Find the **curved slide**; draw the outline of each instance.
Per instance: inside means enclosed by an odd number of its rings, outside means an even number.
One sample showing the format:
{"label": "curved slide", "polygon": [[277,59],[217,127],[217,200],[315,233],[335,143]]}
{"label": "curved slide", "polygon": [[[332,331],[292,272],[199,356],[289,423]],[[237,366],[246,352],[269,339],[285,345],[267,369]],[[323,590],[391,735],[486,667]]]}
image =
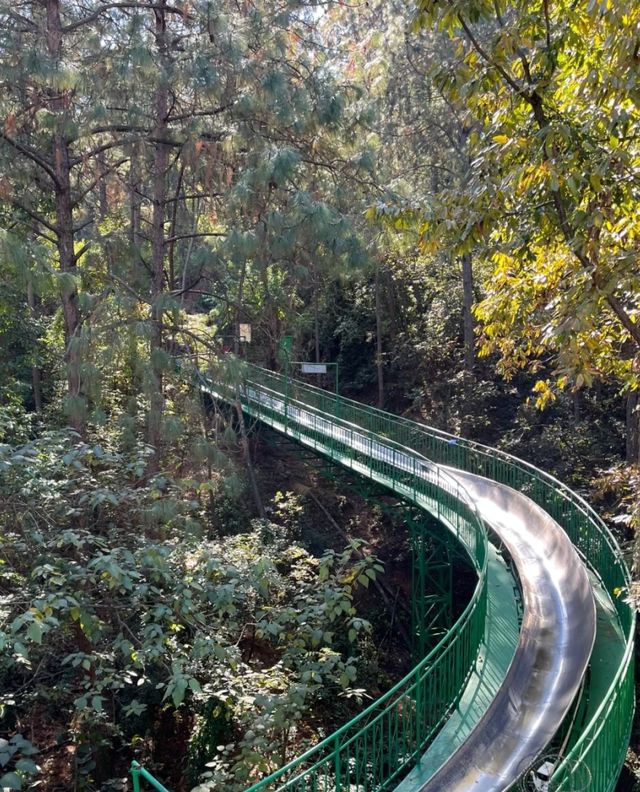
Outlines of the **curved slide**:
{"label": "curved slide", "polygon": [[[338,463],[379,482],[431,512],[462,542],[480,576],[473,601],[439,645],[399,684],[337,732],[268,777],[253,784],[247,792],[308,792],[380,792],[397,788],[397,792],[491,792],[509,789],[526,776],[531,788],[548,792],[613,792],[626,752],[634,708],[633,651],[634,611],[619,595],[630,580],[618,547],[602,522],[581,498],[547,474],[508,455],[356,403],[252,365],[243,364],[241,377],[223,369],[213,378],[199,379],[200,388],[212,397],[241,405],[243,411]],[[134,790],[142,777],[156,785],[145,769],[133,765]],[[482,551],[482,523],[488,527],[490,543]],[[522,600],[522,621],[518,624],[514,597]],[[530,773],[544,764],[550,779]],[[479,633],[472,619],[485,619]],[[444,688],[450,703],[441,699]]]}
{"label": "curved slide", "polygon": [[[472,789],[481,792],[496,792],[507,789],[529,769],[554,736],[571,706],[580,687],[594,645],[596,624],[594,600],[586,569],[565,533],[553,519],[530,499],[511,488],[479,476],[445,467],[446,473],[461,484],[482,517],[505,547],[515,567],[522,590],[524,613],[518,645],[504,680],[495,697],[466,740],[448,759],[430,780],[420,787],[420,792],[465,792]],[[407,450],[399,451],[381,439],[373,440],[358,427],[346,427],[343,421],[330,420],[307,409],[297,401],[286,405],[287,421],[294,425],[320,430],[326,437],[346,442],[354,449],[391,465],[401,472],[418,465],[422,468],[422,476],[436,481],[437,467]],[[244,395],[249,401],[268,407],[273,414],[284,416],[286,403],[281,396],[267,393],[248,382]]]}
{"label": "curved slide", "polygon": [[551,741],[572,704],[587,666],[595,638],[596,626],[594,599],[586,570],[575,549],[559,525],[527,497],[506,486],[472,474],[449,469],[449,473],[463,485],[478,507],[482,517],[503,543],[513,561],[522,587],[524,614],[518,646],[503,683],[489,707],[465,742],[454,752],[429,781],[420,787],[420,792],[462,791],[494,792],[507,789],[526,772]]}

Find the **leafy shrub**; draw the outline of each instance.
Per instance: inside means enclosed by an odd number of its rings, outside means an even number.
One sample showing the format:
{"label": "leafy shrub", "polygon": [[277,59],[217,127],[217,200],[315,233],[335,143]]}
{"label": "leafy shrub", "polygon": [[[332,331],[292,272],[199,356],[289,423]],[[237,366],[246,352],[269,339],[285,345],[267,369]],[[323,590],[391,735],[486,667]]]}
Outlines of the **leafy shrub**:
{"label": "leafy shrub", "polygon": [[[1,718],[8,737],[37,719],[55,724],[59,740],[74,745],[76,787],[89,790],[107,782],[115,758],[131,759],[129,745],[136,744],[151,763],[157,758],[155,734],[169,714],[184,712],[181,722],[192,737],[188,761],[186,741],[160,772],[167,781],[174,771],[195,778],[204,768],[207,789],[241,789],[249,779],[271,770],[318,736],[297,726],[313,706],[351,689],[357,677],[358,644],[370,628],[354,608],[354,588],[365,585],[382,569],[374,558],[356,559],[354,547],[316,559],[291,540],[297,509],[294,498],[278,499],[271,513],[282,522],[253,521],[248,532],[211,539],[207,524],[209,482],[145,474],[151,449],[139,443],[125,452],[101,444],[82,442],[70,431],[51,432],[25,445],[0,449],[0,589],[2,594],[0,640]],[[34,769],[15,767],[24,778]]]}

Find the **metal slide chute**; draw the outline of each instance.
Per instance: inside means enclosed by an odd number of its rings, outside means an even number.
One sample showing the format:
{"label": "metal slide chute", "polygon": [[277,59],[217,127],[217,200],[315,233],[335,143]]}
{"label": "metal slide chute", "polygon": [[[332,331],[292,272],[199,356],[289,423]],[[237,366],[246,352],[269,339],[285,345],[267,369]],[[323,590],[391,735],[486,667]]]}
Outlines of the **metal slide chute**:
{"label": "metal slide chute", "polygon": [[527,497],[506,486],[469,473],[448,469],[449,473],[463,485],[476,504],[482,517],[506,548],[515,566],[522,590],[524,611],[518,646],[502,686],[489,707],[465,742],[455,751],[429,781],[419,788],[419,792],[468,792],[496,792],[507,789],[529,769],[553,738],[574,701],[590,658],[596,631],[595,604],[587,572],[575,549],[562,529],[548,514]]}

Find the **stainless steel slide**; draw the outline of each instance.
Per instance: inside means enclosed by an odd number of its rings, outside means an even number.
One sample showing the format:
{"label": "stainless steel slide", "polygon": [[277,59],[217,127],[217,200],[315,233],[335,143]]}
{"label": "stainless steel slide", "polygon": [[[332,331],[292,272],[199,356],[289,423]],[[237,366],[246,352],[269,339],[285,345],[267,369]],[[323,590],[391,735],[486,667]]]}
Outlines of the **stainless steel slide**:
{"label": "stainless steel slide", "polygon": [[506,548],[514,563],[522,588],[524,612],[519,644],[501,689],[468,738],[418,792],[496,792],[509,789],[534,762],[555,734],[576,695],[588,663],[595,638],[595,605],[586,570],[573,546],[558,524],[529,498],[510,488],[475,475],[447,467],[447,472],[461,483],[476,503],[482,517]]}

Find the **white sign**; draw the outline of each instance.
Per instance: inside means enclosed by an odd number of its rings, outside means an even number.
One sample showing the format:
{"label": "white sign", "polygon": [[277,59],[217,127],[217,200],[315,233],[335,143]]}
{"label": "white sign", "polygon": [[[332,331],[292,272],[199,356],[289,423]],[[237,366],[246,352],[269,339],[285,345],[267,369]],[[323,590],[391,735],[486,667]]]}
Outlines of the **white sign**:
{"label": "white sign", "polygon": [[238,332],[240,342],[247,343],[251,343],[251,332],[252,328],[251,324],[245,323],[239,323],[238,327],[239,333]]}
{"label": "white sign", "polygon": [[314,374],[327,374],[327,368],[326,364],[302,363],[301,365],[303,373]]}

